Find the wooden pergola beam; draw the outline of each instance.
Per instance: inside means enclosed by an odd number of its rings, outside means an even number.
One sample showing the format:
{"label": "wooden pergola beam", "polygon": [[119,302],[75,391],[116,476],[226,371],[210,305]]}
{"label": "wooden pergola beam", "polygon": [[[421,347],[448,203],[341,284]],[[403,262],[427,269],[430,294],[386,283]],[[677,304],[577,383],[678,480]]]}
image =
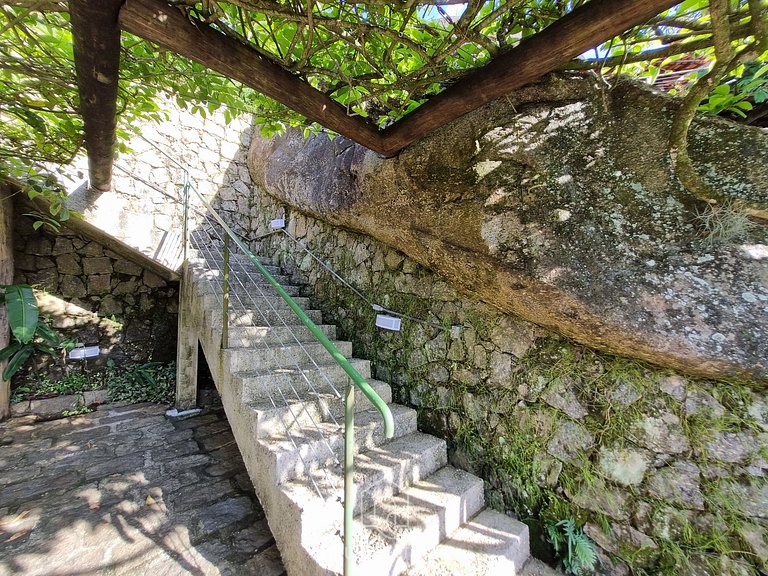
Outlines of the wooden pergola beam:
{"label": "wooden pergola beam", "polygon": [[676,4],[680,0],[594,0],[582,5],[482,68],[470,72],[455,84],[382,132],[360,117],[349,116],[342,106],[252,48],[202,23],[193,23],[178,9],[161,0],[129,0],[120,8],[122,0],[69,0],[81,107],[84,120],[92,187],[109,190],[115,136],[117,81],[119,65],[120,28],[167,48],[271,97],[312,120],[384,156],[391,157],[436,129],[489,102],[534,81],[597,45],[653,17]]}
{"label": "wooden pergola beam", "polygon": [[376,152],[384,153],[382,137],[375,127],[361,118],[349,116],[341,105],[253,49],[202,23],[193,23],[178,9],[160,0],[129,0],[120,11],[120,22],[123,29],[178,53],[226,76],[234,79],[282,103],[310,119]]}
{"label": "wooden pergola beam", "polygon": [[678,4],[681,0],[592,0],[581,5],[540,32],[526,39],[513,49],[463,77],[455,84],[433,98],[382,132],[386,156],[394,156],[405,147],[451,121],[493,100],[534,81],[590,49]]}
{"label": "wooden pergola beam", "polygon": [[90,187],[100,190],[109,190],[111,186],[113,154],[116,136],[116,122],[120,53],[120,31],[118,16],[122,0],[69,0],[70,19],[72,30],[74,55],[79,98],[79,109],[84,121],[85,143],[88,155]]}

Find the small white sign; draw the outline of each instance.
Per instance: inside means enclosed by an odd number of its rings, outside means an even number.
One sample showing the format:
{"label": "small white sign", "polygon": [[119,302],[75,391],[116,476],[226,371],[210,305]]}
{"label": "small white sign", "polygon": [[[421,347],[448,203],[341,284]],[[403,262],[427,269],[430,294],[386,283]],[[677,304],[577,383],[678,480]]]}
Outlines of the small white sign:
{"label": "small white sign", "polygon": [[275,219],[270,222],[270,227],[273,229],[281,229],[285,228],[285,220],[282,218],[277,218],[279,219]]}
{"label": "small white sign", "polygon": [[401,319],[399,318],[381,314],[376,314],[376,326],[387,330],[400,331],[401,327]]}
{"label": "small white sign", "polygon": [[75,348],[69,351],[68,356],[69,360],[82,360],[98,356],[100,354],[100,350],[99,346],[88,346],[86,347],[81,347]]}

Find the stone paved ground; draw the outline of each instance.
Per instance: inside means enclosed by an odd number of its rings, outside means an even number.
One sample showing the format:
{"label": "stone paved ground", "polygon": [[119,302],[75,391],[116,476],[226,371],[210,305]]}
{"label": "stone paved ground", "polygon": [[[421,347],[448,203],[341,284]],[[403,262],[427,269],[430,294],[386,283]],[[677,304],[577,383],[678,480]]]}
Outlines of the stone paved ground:
{"label": "stone paved ground", "polygon": [[70,575],[245,575],[276,576],[284,574],[282,563],[221,408],[212,408],[201,416],[176,422],[165,419],[163,406],[107,404],[89,415],[38,423],[20,417],[0,425],[0,575]]}

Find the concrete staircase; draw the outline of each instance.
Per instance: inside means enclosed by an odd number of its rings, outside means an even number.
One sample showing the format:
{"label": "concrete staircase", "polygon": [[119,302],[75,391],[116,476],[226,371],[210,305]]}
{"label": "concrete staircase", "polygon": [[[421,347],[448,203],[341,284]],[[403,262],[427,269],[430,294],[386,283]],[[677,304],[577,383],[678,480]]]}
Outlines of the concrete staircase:
{"label": "concrete staircase", "polygon": [[[222,349],[221,266],[192,253],[184,272],[185,289],[181,304],[187,315],[186,326],[197,333],[239,447],[290,576],[341,574],[343,563],[343,473],[340,463],[343,458],[343,391],[347,377],[292,312],[242,255],[232,257],[228,348]],[[483,480],[447,464],[445,441],[417,431],[415,410],[390,403],[395,422],[395,438],[384,440],[382,419],[361,393],[357,393],[355,442],[357,446],[354,545],[356,575],[516,575],[530,556],[527,526],[484,507]],[[351,358],[351,362],[386,402],[392,402],[390,385],[371,378],[369,361]],[[321,312],[309,309],[308,298],[295,298],[330,339],[335,339],[336,327],[322,324]],[[299,292],[277,268],[266,263],[269,270],[292,295]],[[347,359],[351,357],[351,342],[334,342]],[[246,269],[252,278],[242,280]]]}

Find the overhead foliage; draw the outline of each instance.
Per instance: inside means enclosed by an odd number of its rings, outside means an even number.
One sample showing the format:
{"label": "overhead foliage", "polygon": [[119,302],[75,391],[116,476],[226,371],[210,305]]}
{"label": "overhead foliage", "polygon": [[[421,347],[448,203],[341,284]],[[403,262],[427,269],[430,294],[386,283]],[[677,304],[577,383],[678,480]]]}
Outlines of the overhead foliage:
{"label": "overhead foliage", "polygon": [[[463,3],[458,0],[332,0],[327,2],[287,0],[178,0],[174,2],[191,20],[210,23],[221,31],[249,45],[347,107],[348,113],[367,117],[382,127],[402,117],[472,68],[479,67],[582,4],[586,0],[472,0]],[[0,160],[68,162],[83,146],[66,2],[51,0],[4,0],[0,7]],[[118,136],[123,142],[138,118],[162,118],[157,102],[159,94],[169,95],[202,115],[224,106],[226,118],[245,112],[253,113],[267,132],[305,123],[305,119],[265,96],[133,36],[124,33],[121,65]],[[689,0],[566,65],[562,69],[594,69],[610,83],[623,74],[642,78],[680,92],[710,70],[715,59],[715,35],[707,0]],[[727,3],[728,40],[732,53],[740,53],[756,44],[757,21],[768,19],[767,0],[733,0]],[[758,97],[744,94],[743,84],[734,80],[727,86],[734,99],[724,107],[745,112]],[[747,58],[720,74],[743,75]],[[713,111],[723,107],[724,88],[708,104]],[[752,60],[765,62],[765,55],[754,54]]]}

